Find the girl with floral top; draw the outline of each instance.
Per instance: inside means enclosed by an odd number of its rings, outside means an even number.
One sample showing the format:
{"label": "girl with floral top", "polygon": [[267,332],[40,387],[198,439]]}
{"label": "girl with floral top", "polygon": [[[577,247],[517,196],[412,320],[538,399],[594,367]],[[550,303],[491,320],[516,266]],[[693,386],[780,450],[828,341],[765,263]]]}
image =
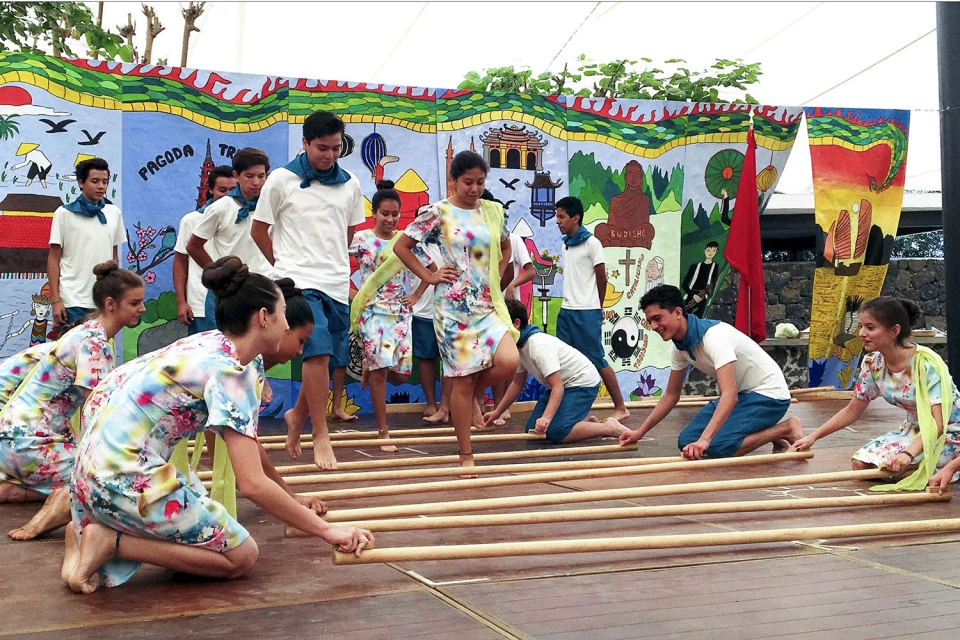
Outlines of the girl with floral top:
{"label": "girl with floral top", "polygon": [[888,402],[905,410],[905,418],[900,427],[868,442],[852,456],[853,470],[882,467],[898,473],[920,465],[911,487],[898,484],[897,488],[923,488],[934,473],[960,454],[960,396],[942,359],[932,351],[909,341],[912,326],[920,319],[921,311],[914,301],[880,297],[864,302],[859,311],[860,336],[868,353],[864,358],[853,396],[847,406],[811,434],[795,442],[793,448],[800,451],[808,449],[819,439],[851,424],[859,418],[873,399],[882,397]]}
{"label": "girl with floral top", "polygon": [[46,501],[39,512],[24,526],[7,533],[15,540],[29,540],[66,524],[70,520],[69,495],[67,489],[74,463],[75,441],[71,420],[95,387],[114,368],[115,358],[111,339],[125,326],[136,326],[143,309],[144,288],[142,280],[135,274],[110,261],[94,267],[96,279],[92,295],[97,311],[87,320],[63,335],[44,357],[40,358],[0,412],[0,502]]}
{"label": "girl with floral top", "polygon": [[72,486],[73,520],[68,526],[62,578],[76,592],[91,593],[102,583],[114,587],[129,579],[143,562],[205,577],[236,578],[248,573],[258,558],[258,545],[221,504],[196,492],[170,461],[175,444],[207,428],[224,439],[240,491],[244,496],[284,522],[357,554],[373,539],[369,531],[327,524],[318,514],[326,509],[318,499],[295,496],[277,473],[257,439],[259,397],[256,367],[247,366],[260,354],[277,354],[287,330],[284,297],[274,281],[252,272],[235,256],[226,256],[205,268],[202,283],[215,294],[217,330],[194,335],[116,369],[91,396],[83,413],[83,437],[79,445]]}

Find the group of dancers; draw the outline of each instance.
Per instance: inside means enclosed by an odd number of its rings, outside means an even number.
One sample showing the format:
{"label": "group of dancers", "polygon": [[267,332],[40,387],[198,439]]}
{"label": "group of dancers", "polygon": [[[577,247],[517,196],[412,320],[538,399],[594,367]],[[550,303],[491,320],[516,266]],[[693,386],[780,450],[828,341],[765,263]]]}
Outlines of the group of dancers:
{"label": "group of dancers", "polygon": [[[795,416],[788,417],[790,394],[781,370],[760,347],[729,325],[687,314],[681,290],[659,284],[641,296],[647,326],[671,345],[671,374],[658,404],[634,431],[622,424],[629,416],[601,346],[602,303],[606,285],[602,246],[583,225],[583,205],[573,196],[557,201],[557,223],[563,239],[564,299],[556,338],[530,323],[528,308],[508,294],[522,280],[523,261],[505,278],[514,251],[500,204],[483,198],[489,166],[475,152],[458,153],[449,168],[455,191],[446,199],[423,207],[403,232],[397,229],[401,199],[391,184],[381,184],[372,201],[375,227],[354,234],[365,213],[358,179],[337,164],[344,125],[335,115],[318,111],[304,121],[303,154],[271,173],[267,156],[255,148],[236,151],[230,175],[212,174],[210,187],[216,198],[188,222],[174,266],[179,319],[190,326],[192,335],[116,367],[111,338],[124,327],[136,325],[143,310],[144,284],[138,276],[108,259],[92,268],[91,307],[65,306],[62,322],[78,322],[57,341],[32,347],[0,363],[0,502],[44,501],[38,514],[8,535],[23,541],[67,525],[62,579],[81,594],[126,582],[142,562],[207,577],[232,578],[247,574],[259,555],[255,541],[223,505],[208,496],[190,468],[178,462],[174,447],[206,430],[222,437],[242,495],[286,523],[359,555],[374,539],[368,530],[327,524],[321,500],[295,495],[279,475],[255,435],[267,368],[303,355],[303,385],[295,406],[285,413],[288,454],[299,456],[301,431],[309,416],[313,427],[314,461],[322,470],[336,467],[326,423],[329,383],[343,369],[348,331],[357,331],[364,350],[364,369],[380,435],[387,437],[385,384],[410,375],[413,357],[440,357],[464,475],[472,465],[471,426],[490,426],[504,417],[531,374],[546,387],[525,425],[556,444],[606,435],[628,445],[641,439],[675,408],[690,365],[716,378],[721,392],[681,432],[677,445],[686,459],[742,455],[772,442],[775,451],[802,450],[857,419],[870,401],[879,396],[907,410],[903,426],[865,445],[853,458],[853,467],[883,466],[906,476],[898,488],[944,487],[960,467],[960,396],[939,356],[909,340],[919,311],[915,304],[883,297],[866,302],[860,310],[860,334],[868,351],[850,405],[808,436]],[[89,174],[78,170],[82,202],[55,215],[95,236],[108,222],[103,192],[88,188]],[[76,255],[70,234],[60,234],[55,245],[58,296],[83,280],[64,257]],[[590,413],[603,383],[614,400],[613,414],[602,421]],[[356,254],[363,281],[350,307],[349,252]],[[499,387],[494,408],[483,414],[476,400],[485,389]],[[430,322],[418,332],[413,310],[427,298]]]}

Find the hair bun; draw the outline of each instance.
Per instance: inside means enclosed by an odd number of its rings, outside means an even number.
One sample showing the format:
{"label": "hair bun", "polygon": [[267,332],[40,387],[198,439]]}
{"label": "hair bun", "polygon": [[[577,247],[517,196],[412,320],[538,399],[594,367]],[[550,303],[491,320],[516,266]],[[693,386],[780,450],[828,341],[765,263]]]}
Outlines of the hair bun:
{"label": "hair bun", "polygon": [[203,285],[211,291],[217,297],[229,296],[235,293],[243,284],[249,273],[249,269],[238,256],[231,255],[220,258],[204,268],[201,281]]}
{"label": "hair bun", "polygon": [[378,181],[376,185],[378,190],[383,190],[394,189],[395,183],[390,180],[383,179]]}
{"label": "hair bun", "polygon": [[299,288],[297,288],[293,279],[286,277],[274,280],[275,283],[280,290],[285,300],[287,300],[292,297],[303,295],[303,291]]}
{"label": "hair bun", "polygon": [[919,324],[923,314],[922,310],[918,303],[909,299],[901,299],[900,302],[906,310],[907,312],[911,328],[916,328]]}
{"label": "hair bun", "polygon": [[93,269],[93,272],[97,280],[99,280],[107,276],[120,268],[117,262],[112,260],[97,264]]}

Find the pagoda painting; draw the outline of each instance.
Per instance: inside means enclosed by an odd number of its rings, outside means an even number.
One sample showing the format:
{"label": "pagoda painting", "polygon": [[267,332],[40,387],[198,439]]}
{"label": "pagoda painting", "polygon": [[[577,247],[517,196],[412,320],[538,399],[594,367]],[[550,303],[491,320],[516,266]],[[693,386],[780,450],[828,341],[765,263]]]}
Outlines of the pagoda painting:
{"label": "pagoda painting", "polygon": [[556,213],[555,202],[556,189],[562,185],[562,179],[554,182],[550,179],[550,172],[535,172],[533,182],[524,184],[531,189],[531,199],[530,212],[532,216],[538,220],[541,227],[545,227],[547,221],[555,217]]}
{"label": "pagoda painting", "polygon": [[526,126],[506,124],[498,129],[491,129],[478,137],[483,144],[483,154],[490,167],[496,169],[500,168],[539,171],[543,171],[542,158],[543,149],[547,143],[538,132],[527,130]]}

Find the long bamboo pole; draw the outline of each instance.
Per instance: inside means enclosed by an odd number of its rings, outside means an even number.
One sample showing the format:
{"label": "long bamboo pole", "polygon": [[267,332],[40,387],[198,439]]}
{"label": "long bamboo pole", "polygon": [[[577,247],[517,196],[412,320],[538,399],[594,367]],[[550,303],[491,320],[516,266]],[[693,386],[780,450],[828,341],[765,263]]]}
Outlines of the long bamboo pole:
{"label": "long bamboo pole", "polygon": [[445,514],[474,511],[488,511],[501,509],[598,501],[634,499],[661,496],[723,491],[744,490],[857,480],[867,480],[893,477],[893,473],[880,469],[866,469],[866,470],[745,479],[599,490],[464,500],[337,510],[326,514],[323,518],[330,522],[341,522],[358,520]]}
{"label": "long bamboo pole", "polygon": [[458,559],[489,558],[566,553],[608,552],[769,543],[842,538],[854,538],[956,531],[960,530],[960,518],[831,526],[776,529],[735,532],[566,540],[526,541],[518,542],[394,548],[365,551],[358,557],[333,550],[333,562],[338,565]]}
{"label": "long bamboo pole", "polygon": [[[757,512],[767,512],[810,509],[849,508],[895,505],[899,506],[951,501],[951,493],[923,492],[913,492],[901,494],[890,493],[823,498],[722,502],[613,508],[581,509],[494,514],[466,515],[355,521],[343,524],[375,531],[402,531],[493,526],[533,525],[582,521],[594,521],[658,517]],[[310,535],[288,525],[285,529],[286,537],[306,537]]]}
{"label": "long bamboo pole", "polygon": [[635,465],[590,469],[569,470],[509,475],[490,478],[468,479],[348,488],[299,493],[303,496],[318,497],[324,500],[353,499],[381,496],[392,496],[422,493],[498,487],[527,484],[559,482],[674,471],[688,471],[711,468],[741,466],[812,458],[812,451],[780,454],[770,454],[732,458],[677,462],[648,465]]}
{"label": "long bamboo pole", "polygon": [[[478,462],[493,460],[522,459],[590,455],[635,451],[639,448],[637,443],[625,446],[619,444],[582,446],[578,447],[554,446],[547,448],[496,452],[474,453],[474,460]],[[457,463],[460,458],[456,455],[445,456],[403,457],[385,459],[339,462],[335,471],[328,472],[332,476],[341,471],[349,471],[371,469],[391,469],[410,466],[425,466]],[[313,464],[279,466],[275,470],[282,475],[318,472],[318,467]],[[212,471],[202,471],[197,474],[203,480],[212,480]]]}
{"label": "long bamboo pole", "polygon": [[[594,469],[674,463],[696,464],[702,461],[689,461],[680,456],[657,458],[627,458],[592,460],[576,460],[540,463],[519,463],[496,465],[482,465],[471,468],[469,473],[477,475],[531,473],[567,470]],[[400,480],[462,475],[464,471],[461,466],[449,467],[344,473],[336,472],[288,476],[283,479],[289,485],[301,485],[390,480]],[[800,460],[812,457],[812,451],[798,452],[791,451],[780,454],[765,454],[761,456],[748,456],[749,459],[760,458],[764,461],[771,460],[765,455],[776,455],[772,460],[778,461]]]}
{"label": "long bamboo pole", "polygon": [[[381,439],[377,438],[363,439],[332,440],[331,445],[336,448],[347,447],[369,447],[391,445],[402,446],[457,443],[456,436],[426,436],[422,437],[388,438]],[[530,433],[471,434],[471,442],[531,441],[545,441],[545,435]],[[262,445],[265,450],[285,450],[285,443],[280,443],[269,442]],[[301,442],[302,449],[313,449],[313,442]]]}

